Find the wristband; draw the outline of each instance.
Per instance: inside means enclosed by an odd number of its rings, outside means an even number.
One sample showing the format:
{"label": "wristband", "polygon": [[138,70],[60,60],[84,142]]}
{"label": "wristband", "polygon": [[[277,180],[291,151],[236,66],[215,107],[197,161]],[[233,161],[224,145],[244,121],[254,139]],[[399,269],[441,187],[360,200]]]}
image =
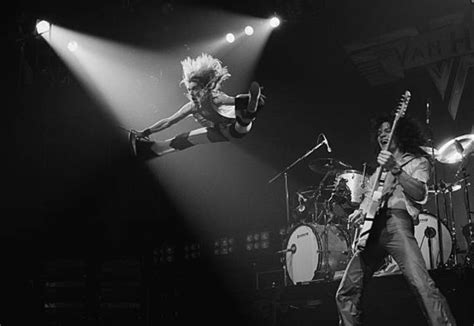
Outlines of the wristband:
{"label": "wristband", "polygon": [[398,165],[394,166],[391,170],[391,174],[395,176],[400,175],[402,171],[401,167]]}

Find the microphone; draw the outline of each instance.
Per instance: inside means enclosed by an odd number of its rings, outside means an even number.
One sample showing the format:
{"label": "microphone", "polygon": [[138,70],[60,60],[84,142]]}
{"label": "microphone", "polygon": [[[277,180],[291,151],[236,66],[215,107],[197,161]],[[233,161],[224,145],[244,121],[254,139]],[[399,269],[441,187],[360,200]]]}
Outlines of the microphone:
{"label": "microphone", "polygon": [[332,150],[325,135],[322,132],[321,136],[325,139],[323,141],[326,145],[327,146],[327,150],[329,153],[333,151]]}
{"label": "microphone", "polygon": [[429,125],[430,123],[431,114],[430,105],[430,98],[428,98],[426,104],[426,124]]}

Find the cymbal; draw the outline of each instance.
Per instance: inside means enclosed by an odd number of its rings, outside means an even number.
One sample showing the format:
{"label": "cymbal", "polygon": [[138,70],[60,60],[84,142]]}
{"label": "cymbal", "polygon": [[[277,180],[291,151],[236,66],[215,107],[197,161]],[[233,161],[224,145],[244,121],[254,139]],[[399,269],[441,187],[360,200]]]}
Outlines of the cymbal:
{"label": "cymbal", "polygon": [[455,138],[450,140],[439,148],[437,160],[442,163],[452,164],[462,161],[463,157],[466,157],[474,152],[474,134],[467,134]]}
{"label": "cymbal", "polygon": [[433,152],[435,157],[437,159],[439,155],[439,151],[436,148],[428,146],[420,146],[421,149],[429,155],[433,155]]}
{"label": "cymbal", "polygon": [[331,158],[320,158],[311,161],[308,166],[314,172],[322,174],[326,174],[327,172],[348,169],[352,167],[352,166],[341,161]]}

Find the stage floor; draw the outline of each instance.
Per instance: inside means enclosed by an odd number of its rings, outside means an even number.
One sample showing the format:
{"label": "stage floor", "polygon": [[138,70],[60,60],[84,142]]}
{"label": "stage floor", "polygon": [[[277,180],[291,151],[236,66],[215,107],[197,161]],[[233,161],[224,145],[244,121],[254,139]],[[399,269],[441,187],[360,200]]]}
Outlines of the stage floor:
{"label": "stage floor", "polygon": [[[255,319],[251,322],[256,325],[337,325],[338,319],[334,296],[340,280],[320,281],[301,285],[279,286],[258,291],[252,304],[254,310],[252,314]],[[410,291],[406,282],[400,273],[395,273],[374,277],[368,286],[363,305],[366,312],[365,325],[395,325],[427,325],[415,297]],[[432,270],[430,273],[440,290],[444,294],[459,325],[474,326],[474,311],[472,307],[474,300],[474,269],[457,268],[448,270]]]}

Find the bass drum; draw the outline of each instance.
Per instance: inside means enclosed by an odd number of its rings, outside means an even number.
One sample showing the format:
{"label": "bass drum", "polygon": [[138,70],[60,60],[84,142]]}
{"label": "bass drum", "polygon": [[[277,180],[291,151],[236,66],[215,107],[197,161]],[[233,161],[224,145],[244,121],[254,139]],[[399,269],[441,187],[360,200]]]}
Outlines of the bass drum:
{"label": "bass drum", "polygon": [[[337,272],[343,272],[349,260],[350,253],[347,236],[341,227],[334,225],[322,225],[311,223],[303,223],[298,225],[289,233],[289,237],[286,246],[286,265],[288,276],[294,284],[311,281],[317,279],[332,276]],[[323,235],[327,234],[327,241]],[[327,253],[327,259],[324,258]]]}
{"label": "bass drum", "polygon": [[[426,213],[419,213],[419,224],[415,228],[415,236],[428,269],[436,269],[440,262],[441,257],[439,244],[438,219],[433,215]],[[443,263],[447,263],[452,251],[452,237],[447,227],[441,222],[442,245],[443,249]]]}
{"label": "bass drum", "polygon": [[[428,270],[436,269],[440,262],[441,257],[439,247],[439,243],[438,220],[435,216],[428,213],[419,213],[419,224],[414,227],[414,234]],[[441,226],[443,253],[443,263],[447,263],[452,251],[452,239],[448,228],[441,222]],[[390,274],[396,272],[401,272],[398,265],[391,256],[387,257],[385,266],[375,274],[382,274],[380,275]]]}

